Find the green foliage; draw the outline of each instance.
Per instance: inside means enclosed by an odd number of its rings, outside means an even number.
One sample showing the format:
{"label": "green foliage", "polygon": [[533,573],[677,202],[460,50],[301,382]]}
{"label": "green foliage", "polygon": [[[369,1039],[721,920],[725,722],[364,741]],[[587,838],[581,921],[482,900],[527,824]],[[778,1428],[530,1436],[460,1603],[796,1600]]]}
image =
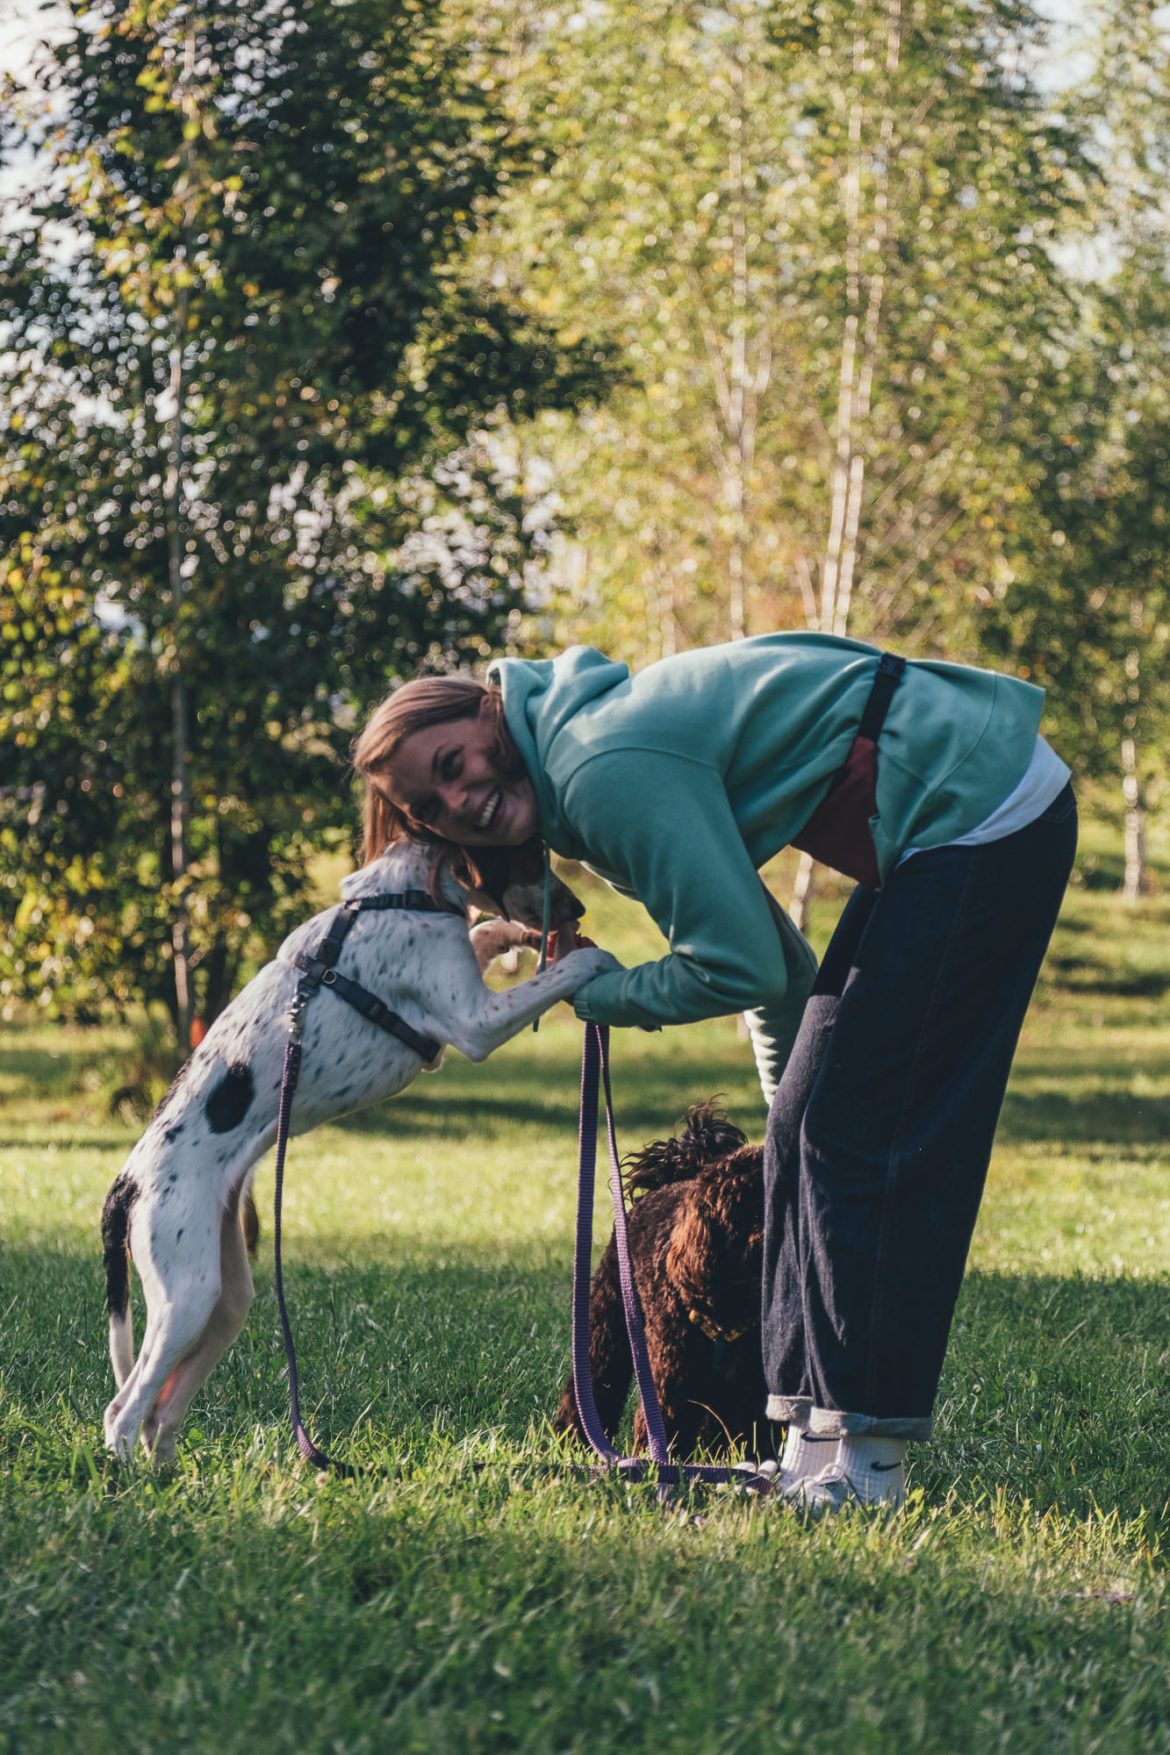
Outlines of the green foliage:
{"label": "green foliage", "polygon": [[[351,831],[354,809],[343,767],[353,722],[398,674],[478,659],[508,637],[541,526],[499,426],[544,406],[574,404],[600,381],[593,349],[561,347],[542,324],[463,272],[461,257],[504,181],[523,170],[524,143],[499,113],[480,47],[471,59],[436,0],[234,3],[196,13],[172,0],[77,2],[72,33],[52,57],[48,191],[3,234],[0,311],[7,347],[0,454],[0,739],[10,753],[0,795],[1,960],[4,987],[83,1014],[136,997],[173,1004],[170,928],[179,907],[189,916],[200,1011],[212,1017],[229,995],[251,936],[269,943],[304,906],[308,852]],[[189,705],[189,871],[175,884],[169,826],[176,762],[172,715],[177,684]],[[9,132],[9,149],[38,137],[36,118]]]}
{"label": "green foliage", "polygon": [[1117,775],[1126,739],[1135,745],[1133,776],[1143,806],[1155,797],[1149,782],[1163,778],[1167,718],[1166,665],[1170,625],[1165,533],[1170,512],[1170,465],[1166,437],[1170,390],[1167,362],[1170,316],[1166,277],[1170,235],[1164,193],[1170,135],[1170,50],[1160,9],[1146,3],[1117,5],[1110,2],[1090,9],[1089,75],[1067,95],[1068,106],[1092,125],[1091,145],[1098,167],[1082,245],[1088,277],[1081,288],[1082,324],[1067,346],[1059,424],[1035,493],[1049,531],[1051,563],[1017,579],[987,622],[987,650],[1057,684],[1050,713],[1063,741],[1090,773]]}

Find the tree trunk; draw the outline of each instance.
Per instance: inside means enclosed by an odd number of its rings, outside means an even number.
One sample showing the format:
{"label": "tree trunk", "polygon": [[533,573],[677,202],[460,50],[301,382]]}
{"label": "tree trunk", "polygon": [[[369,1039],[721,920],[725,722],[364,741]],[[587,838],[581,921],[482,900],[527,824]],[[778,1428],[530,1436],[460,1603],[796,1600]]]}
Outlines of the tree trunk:
{"label": "tree trunk", "polygon": [[1121,746],[1124,824],[1125,868],[1121,894],[1127,902],[1135,902],[1150,891],[1151,885],[1146,856],[1146,816],[1139,772],[1137,735],[1141,708],[1141,649],[1139,644],[1144,622],[1144,606],[1141,598],[1136,595],[1131,598],[1129,620],[1135,643],[1126,655],[1125,670],[1127,680],[1124,731]]}
{"label": "tree trunk", "polygon": [[802,851],[788,909],[790,916],[799,931],[805,932],[816,890],[818,866],[812,855]]}
{"label": "tree trunk", "polygon": [[[172,937],[178,1043],[182,1052],[189,1050],[194,1014],[189,936],[190,921],[186,881],[189,865],[190,779],[189,775],[190,713],[184,666],[186,639],[183,611],[185,590],[182,518],[184,503],[185,434],[184,430],[185,362],[189,298],[187,283],[193,163],[192,142],[188,136],[183,146],[184,172],[180,181],[187,212],[178,252],[179,278],[176,292],[170,382],[170,463],[164,491],[173,631],[171,700],[172,726],[171,841],[174,905]],[[180,91],[185,122],[191,118],[196,41],[193,24],[187,31]]]}
{"label": "tree trunk", "polygon": [[[798,575],[809,625],[839,636],[848,635],[854,592],[866,478],[867,434],[886,288],[885,262],[890,245],[889,204],[889,159],[894,145],[891,115],[882,116],[876,144],[866,144],[866,113],[860,85],[849,115],[850,161],[842,189],[846,236],[846,313],[839,370],[829,529],[821,562],[819,605],[814,593],[807,563],[800,558]],[[790,905],[793,920],[803,930],[814,892],[815,868],[810,855],[802,853]],[[887,74],[896,75],[900,64],[901,0],[886,0],[885,65]],[[854,71],[860,77],[869,49],[868,37],[861,31],[854,42]],[[863,177],[867,172],[873,183],[872,212],[862,212]]]}
{"label": "tree trunk", "polygon": [[728,77],[730,146],[727,165],[731,238],[732,310],[728,331],[721,336],[709,311],[704,312],[703,336],[715,390],[716,413],[711,417],[711,448],[721,483],[728,524],[728,626],[731,639],[741,639],[748,633],[749,550],[749,501],[759,404],[771,377],[771,336],[767,312],[756,311],[754,365],[749,359],[750,269],[746,154],[749,119],[744,48],[737,40],[729,53]]}
{"label": "tree trunk", "polygon": [[182,521],[184,441],[183,424],[184,360],[187,296],[185,287],[178,296],[176,316],[177,332],[173,349],[170,392],[172,398],[170,464],[165,490],[169,572],[173,625],[171,700],[172,730],[171,851],[174,904],[171,933],[176,1003],[176,1026],[180,1049],[185,1052],[189,1046],[194,1015],[189,944],[189,916],[185,882],[189,867],[188,833],[190,809],[189,753],[189,703],[184,671],[184,646],[183,607],[186,584],[183,575]]}
{"label": "tree trunk", "polygon": [[1123,900],[1133,903],[1149,892],[1150,885],[1146,855],[1145,810],[1142,801],[1135,740],[1131,735],[1123,738],[1121,748],[1123,779],[1125,864],[1122,891]]}

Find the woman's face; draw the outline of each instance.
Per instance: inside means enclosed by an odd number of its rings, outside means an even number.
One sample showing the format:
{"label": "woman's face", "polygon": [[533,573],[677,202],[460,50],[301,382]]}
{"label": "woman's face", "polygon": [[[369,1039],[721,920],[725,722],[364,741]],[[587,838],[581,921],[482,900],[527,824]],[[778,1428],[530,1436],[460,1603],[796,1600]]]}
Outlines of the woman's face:
{"label": "woman's face", "polygon": [[401,741],[382,774],[382,784],[393,803],[433,833],[466,846],[519,845],[539,832],[539,819],[534,788],[521,762],[510,766],[503,757],[494,716],[481,712],[477,717],[453,720],[415,731]]}

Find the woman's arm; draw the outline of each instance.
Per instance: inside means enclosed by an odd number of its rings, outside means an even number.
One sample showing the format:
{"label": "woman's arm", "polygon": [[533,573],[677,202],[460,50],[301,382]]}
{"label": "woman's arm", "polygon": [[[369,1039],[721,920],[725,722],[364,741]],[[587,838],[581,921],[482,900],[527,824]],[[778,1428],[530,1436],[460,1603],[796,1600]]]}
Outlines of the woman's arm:
{"label": "woman's arm", "polygon": [[582,764],[562,796],[565,819],[586,851],[586,858],[638,897],[667,937],[671,953],[660,960],[599,977],[579,990],[574,1001],[579,1017],[617,1025],[655,1025],[687,1022],[748,1009],[760,1010],[768,1021],[763,1027],[780,1063],[786,1057],[817,967],[812,949],[767,894],[746,850],[720,775],[703,763],[658,752],[603,753]]}

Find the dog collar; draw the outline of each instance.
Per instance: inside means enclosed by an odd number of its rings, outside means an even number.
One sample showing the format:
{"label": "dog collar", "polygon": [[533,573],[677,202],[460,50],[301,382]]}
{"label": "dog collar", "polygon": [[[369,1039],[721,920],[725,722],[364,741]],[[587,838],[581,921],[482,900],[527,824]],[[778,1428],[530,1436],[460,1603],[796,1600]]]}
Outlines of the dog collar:
{"label": "dog collar", "polygon": [[721,1329],[709,1321],[696,1308],[687,1311],[689,1321],[698,1328],[709,1340],[726,1345],[734,1343],[758,1326],[758,1322],[752,1322],[739,1329]]}

